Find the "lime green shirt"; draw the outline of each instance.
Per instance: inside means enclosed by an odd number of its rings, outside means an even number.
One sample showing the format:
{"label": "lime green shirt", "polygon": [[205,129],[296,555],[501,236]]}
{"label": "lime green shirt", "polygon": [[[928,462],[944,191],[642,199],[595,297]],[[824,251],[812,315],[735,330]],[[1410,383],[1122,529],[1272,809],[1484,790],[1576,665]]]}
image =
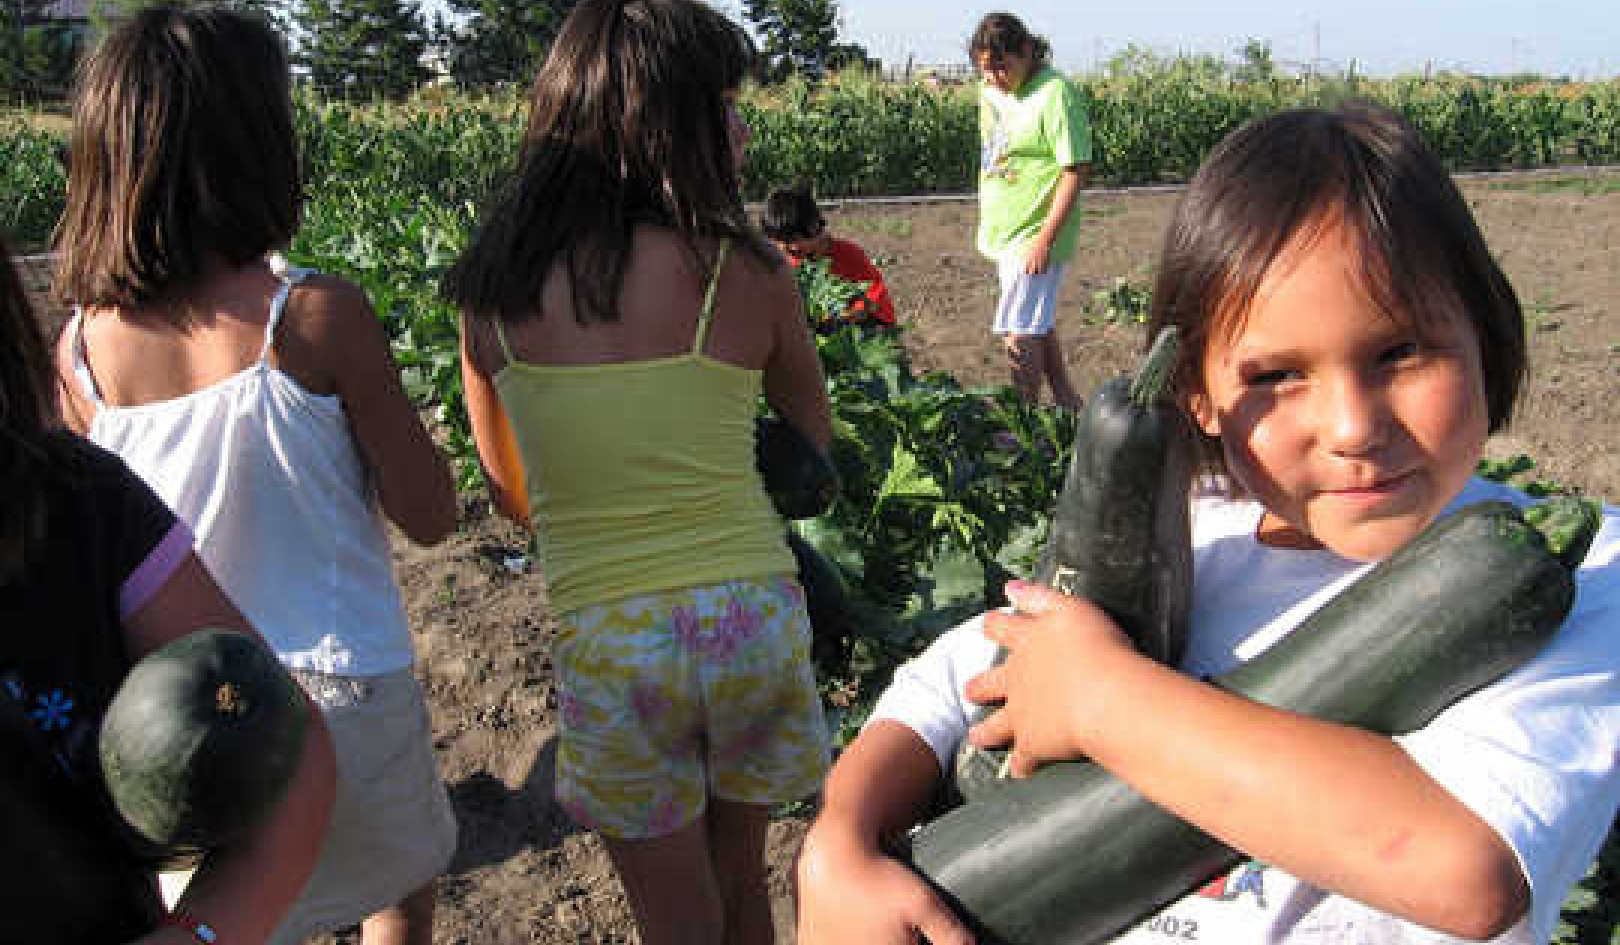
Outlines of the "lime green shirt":
{"label": "lime green shirt", "polygon": [[[1063,168],[1091,162],[1092,148],[1090,125],[1083,102],[1070,83],[1053,68],[1043,66],[1030,75],[1016,92],[1006,94],[988,86],[982,87],[980,101],[981,161],[979,179],[980,219],[976,245],[981,253],[996,260],[1023,250],[1044,224]],[[1071,212],[1053,243],[1049,259],[1061,263],[1073,255],[1081,214]]]}
{"label": "lime green shirt", "polygon": [[783,522],[771,505],[755,467],[754,437],[763,374],[706,356],[702,350],[712,311],[714,284],[712,276],[693,347],[689,353],[642,361],[586,365],[541,365],[517,361],[506,348],[507,362],[493,380],[514,432],[527,479],[531,511],[551,606],[558,614],[641,594],[743,578],[793,574],[797,568],[785,540]]}

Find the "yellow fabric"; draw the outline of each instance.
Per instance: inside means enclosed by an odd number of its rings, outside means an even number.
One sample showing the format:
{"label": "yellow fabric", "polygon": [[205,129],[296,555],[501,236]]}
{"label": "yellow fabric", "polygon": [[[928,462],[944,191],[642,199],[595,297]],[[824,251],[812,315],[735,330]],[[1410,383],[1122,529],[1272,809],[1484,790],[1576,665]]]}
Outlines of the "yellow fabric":
{"label": "yellow fabric", "polygon": [[508,359],[493,381],[513,428],[526,473],[531,509],[552,607],[560,613],[645,593],[736,579],[794,573],[796,564],[785,543],[783,523],[769,502],[755,467],[754,426],[762,374],[711,358],[700,351],[712,309],[713,275],[692,352],[653,360],[595,365],[537,365]]}

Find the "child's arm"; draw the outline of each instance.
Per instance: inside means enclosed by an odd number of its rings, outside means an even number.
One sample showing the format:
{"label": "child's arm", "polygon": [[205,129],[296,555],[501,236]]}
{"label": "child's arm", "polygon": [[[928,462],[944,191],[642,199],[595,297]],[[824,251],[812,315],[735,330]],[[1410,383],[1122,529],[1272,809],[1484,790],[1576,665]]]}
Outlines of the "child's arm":
{"label": "child's arm", "polygon": [[[335,762],[327,729],[319,711],[309,703],[309,727],[302,758],[284,800],[260,826],[227,847],[209,852],[176,907],[213,928],[222,943],[263,943],[301,891],[317,859],[335,792]],[[222,592],[195,554],[191,554],[139,610],[124,620],[125,639],[132,658],[138,658],[194,629],[217,627],[254,632],[246,619]],[[195,939],[182,929],[164,928],[138,940],[144,945],[195,945]]]}
{"label": "child's arm", "polygon": [[464,398],[477,451],[494,506],[499,513],[525,529],[532,528],[524,471],[514,434],[495,387],[478,338],[486,325],[464,315],[462,319],[461,346],[461,372]]}
{"label": "child's arm", "polygon": [[1029,274],[1040,274],[1048,268],[1051,246],[1061,232],[1076,203],[1078,195],[1089,179],[1090,164],[1066,165],[1062,170],[1047,215],[1040,230],[1031,241],[1026,254],[1024,271]]}
{"label": "child's arm", "polygon": [[822,808],[804,839],[797,865],[798,891],[797,941],[802,945],[828,945],[855,942],[885,945],[916,942],[919,934],[935,945],[965,945],[973,940],[964,927],[916,873],[883,852],[920,818],[941,776],[938,761],[926,742],[901,723],[880,720],[865,728],[840,756],[824,784]]}
{"label": "child's arm", "polygon": [[[1315,720],[1231,695],[1138,655],[1118,628],[1091,604],[1031,585],[1011,585],[1008,592],[1025,616],[997,613],[986,619],[986,634],[1011,652],[1005,664],[972,680],[967,693],[976,701],[1006,700],[1006,706],[971,732],[976,745],[1014,743],[1013,770],[1024,775],[1042,762],[1084,755],[1101,764],[1152,800],[1236,848],[1319,886],[1407,920],[1467,938],[1488,938],[1510,927],[1529,907],[1529,891],[1514,853],[1496,832],[1425,773],[1392,739],[1362,730]],[[1087,667],[1079,686],[1072,668]]]}
{"label": "child's arm", "polygon": [[299,311],[299,325],[335,386],[357,444],[375,484],[383,513],[413,542],[427,546],[443,540],[455,527],[457,512],[455,485],[445,458],[434,443],[405,392],[383,328],[365,293],[350,282],[331,277],[314,276],[301,283],[292,296]]}
{"label": "child's arm", "polygon": [[773,347],[764,369],[764,396],[777,415],[788,421],[825,452],[831,445],[830,403],[820,359],[796,284],[786,267],[773,273],[763,274],[754,280],[756,285],[753,301],[757,309],[771,315],[774,327]]}

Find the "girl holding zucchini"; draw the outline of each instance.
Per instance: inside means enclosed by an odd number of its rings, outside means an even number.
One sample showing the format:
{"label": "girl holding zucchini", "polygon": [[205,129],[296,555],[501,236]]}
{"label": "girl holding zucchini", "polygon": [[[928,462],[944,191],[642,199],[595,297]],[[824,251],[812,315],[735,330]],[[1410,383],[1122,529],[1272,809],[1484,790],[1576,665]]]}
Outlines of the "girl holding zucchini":
{"label": "girl holding zucchini", "polygon": [[819,360],[792,276],[776,250],[749,225],[737,180],[747,131],[734,100],[752,64],[753,47],[739,27],[696,0],[588,0],[572,10],[534,84],[527,130],[512,180],[487,209],[467,250],[447,276],[446,294],[463,309],[463,379],[475,439],[498,510],[538,535],[549,600],[561,626],[553,657],[562,712],[554,789],[561,804],[602,839],[629,897],[643,943],[766,943],[774,938],[763,853],[770,806],[816,791],[828,765],[829,741],[809,659],[810,631],[793,557],[755,466],[754,434],[760,396],[822,451],[830,442],[830,410]]}
{"label": "girl holding zucchini", "polygon": [[[835,764],[800,860],[800,942],[971,942],[980,923],[948,886],[933,887],[897,855],[962,742],[1010,748],[1010,774],[1028,777],[1050,763],[1086,759],[1159,808],[1239,851],[1243,860],[1167,899],[1127,886],[1110,893],[1128,919],[1115,924],[1027,917],[1026,927],[1067,926],[1064,936],[1026,941],[1375,943],[1474,940],[1546,943],[1566,897],[1612,826],[1620,799],[1620,679],[1620,513],[1608,506],[1582,526],[1592,545],[1569,577],[1550,643],[1484,686],[1449,697],[1426,722],[1389,734],[1245,697],[1219,683],[1331,611],[1352,660],[1387,643],[1376,596],[1363,608],[1328,607],[1392,557],[1419,580],[1427,569],[1481,569],[1449,582],[1484,593],[1509,577],[1505,564],[1481,564],[1457,531],[1429,527],[1480,520],[1481,503],[1499,502],[1504,522],[1535,501],[1520,491],[1473,476],[1487,438],[1509,419],[1527,358],[1521,309],[1452,180],[1408,123],[1379,107],[1286,110],[1238,129],[1212,152],[1182,198],[1161,250],[1150,330],[1174,326],[1184,342],[1174,386],[1200,461],[1191,482],[1193,576],[1189,642],[1175,666],[1151,660],[1092,602],[1026,583],[1008,587],[1016,611],[992,613],[951,631],[898,673],[864,729]],[[1028,889],[1133,858],[1171,868],[1175,850],[1131,848],[1126,823],[1086,849],[983,846]],[[1414,688],[1477,656],[1443,652],[1402,667],[1395,649],[1386,670]],[[1403,589],[1437,625],[1465,608],[1469,591],[1425,604],[1425,590]],[[1305,688],[1333,688],[1340,666],[1285,665],[1273,672],[1311,677]],[[1395,687],[1388,702],[1427,697]],[[1079,910],[1073,897],[1041,908]],[[997,708],[969,730],[979,705]],[[1395,553],[1423,544],[1421,560]],[[1527,538],[1524,555],[1546,554]]]}
{"label": "girl holding zucchini", "polygon": [[128,829],[115,815],[97,752],[97,727],[136,660],[205,626],[254,632],[250,623],[219,587],[194,550],[191,530],[115,455],[61,428],[55,409],[57,382],[50,353],[5,244],[0,244],[0,467],[0,487],[8,498],[0,507],[0,624],[8,629],[0,648],[0,832],[19,867],[8,872],[0,940],[68,945],[192,945],[200,934],[215,934],[220,942],[262,943],[311,873],[332,802],[335,766],[329,736],[314,707],[295,777],[279,805],[231,844],[209,851],[174,913],[165,909],[151,871],[126,842]]}
{"label": "girl holding zucchini", "polygon": [[75,90],[68,201],[58,235],[57,294],[77,307],[57,346],[63,415],[78,431],[121,456],[192,527],[202,559],[323,712],[339,757],[339,793],[316,871],[270,941],[285,945],[362,922],[365,945],[420,945],[431,939],[437,875],[455,852],[455,818],[433,754],[426,698],[415,675],[413,642],[393,568],[388,522],[417,544],[436,544],[455,527],[454,480],[403,389],[381,322],[361,289],[346,280],[288,267],[278,255],[298,230],[302,185],[285,46],[262,16],[220,7],[164,5],[130,13],[82,65]]}

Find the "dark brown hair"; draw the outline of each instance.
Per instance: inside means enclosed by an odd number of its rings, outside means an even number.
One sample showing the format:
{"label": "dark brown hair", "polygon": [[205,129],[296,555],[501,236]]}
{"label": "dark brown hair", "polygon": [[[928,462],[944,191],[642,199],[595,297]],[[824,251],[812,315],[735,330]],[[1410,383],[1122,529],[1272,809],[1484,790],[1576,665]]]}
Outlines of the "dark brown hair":
{"label": "dark brown hair", "polygon": [[[1449,173],[1411,125],[1394,112],[1376,105],[1352,103],[1333,109],[1288,109],[1253,121],[1231,133],[1212,150],[1181,197],[1161,248],[1149,314],[1149,339],[1167,325],[1177,325],[1182,341],[1176,388],[1183,403],[1202,386],[1203,359],[1212,340],[1237,330],[1273,262],[1298,238],[1311,239],[1327,221],[1340,226],[1359,254],[1361,270],[1372,299],[1387,315],[1419,330],[1454,317],[1474,331],[1481,357],[1491,432],[1497,431],[1510,418],[1525,370],[1527,354],[1522,309],[1513,288],[1491,255],[1474,218]],[[1217,443],[1201,443],[1206,468],[1223,469]]]}
{"label": "dark brown hair", "polygon": [[751,226],[741,199],[730,138],[727,93],[737,91],[756,63],[754,45],[738,26],[706,4],[692,0],[586,0],[571,10],[534,82],[526,131],[514,174],[488,206],[467,250],[445,276],[443,294],[467,313],[512,321],[539,316],[540,292],[553,265],[566,265],[577,320],[613,320],[636,225],[667,226],[683,240],[698,271],[708,268],[699,237],[734,238],[769,266],[779,257]]}
{"label": "dark brown hair", "polygon": [[43,332],[28,301],[9,247],[0,239],[0,253],[6,258],[0,264],[0,493],[7,497],[0,505],[0,584],[13,579],[25,567],[44,539],[47,512],[46,489],[57,483],[67,463],[69,438],[56,422],[55,373]]}
{"label": "dark brown hair", "polygon": [[984,15],[968,43],[968,56],[976,62],[980,53],[989,53],[993,59],[1003,59],[1008,56],[1022,56],[1028,53],[1035,68],[1049,64],[1051,50],[1048,41],[1043,37],[1032,34],[1017,16],[1006,12],[997,12]]}
{"label": "dark brown hair", "polygon": [[810,239],[820,235],[825,227],[825,221],[808,184],[799,187],[778,189],[768,195],[760,223],[762,231],[773,240],[784,241]]}
{"label": "dark brown hair", "polygon": [[290,241],[297,227],[302,195],[286,53],[282,41],[261,15],[217,7],[160,5],[143,8],[122,21],[81,64],[75,81],[67,204],[54,240],[60,252],[54,289],[59,297],[76,303],[127,306],[186,298],[213,263],[240,266]]}

